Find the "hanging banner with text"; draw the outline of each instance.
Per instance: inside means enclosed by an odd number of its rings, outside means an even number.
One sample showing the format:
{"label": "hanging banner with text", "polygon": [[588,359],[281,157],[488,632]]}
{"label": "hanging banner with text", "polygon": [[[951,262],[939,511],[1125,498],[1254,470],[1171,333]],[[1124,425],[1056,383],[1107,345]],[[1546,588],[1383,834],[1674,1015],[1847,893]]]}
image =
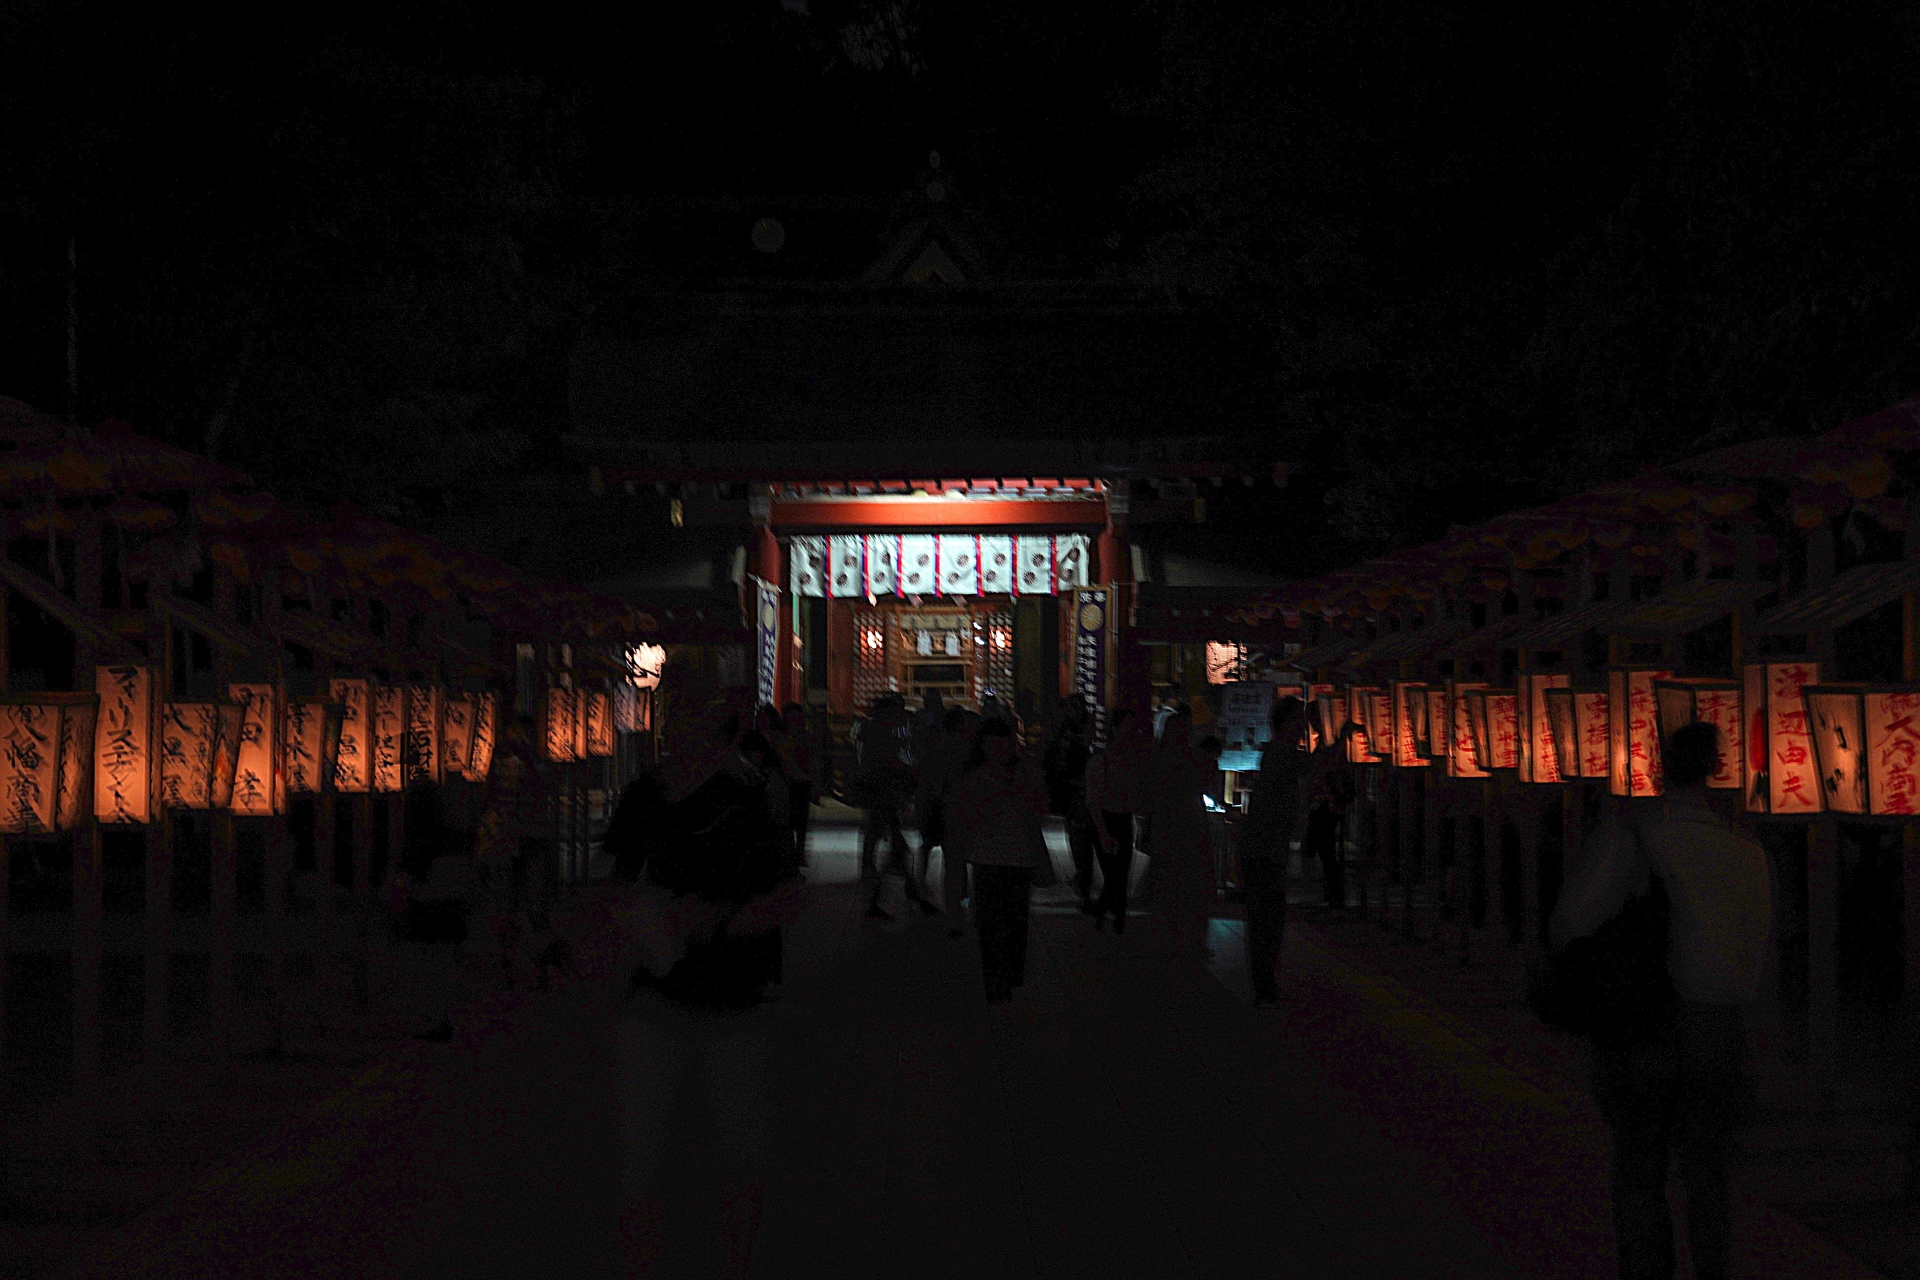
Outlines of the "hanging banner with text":
{"label": "hanging banner with text", "polygon": [[1097,742],[1104,743],[1106,716],[1107,635],[1110,611],[1109,591],[1103,589],[1085,589],[1074,592],[1073,693],[1084,700],[1095,716],[1095,736]]}
{"label": "hanging banner with text", "polygon": [[757,699],[761,705],[772,705],[775,700],[778,665],[780,594],[777,585],[753,578],[757,594],[755,617],[758,663]]}

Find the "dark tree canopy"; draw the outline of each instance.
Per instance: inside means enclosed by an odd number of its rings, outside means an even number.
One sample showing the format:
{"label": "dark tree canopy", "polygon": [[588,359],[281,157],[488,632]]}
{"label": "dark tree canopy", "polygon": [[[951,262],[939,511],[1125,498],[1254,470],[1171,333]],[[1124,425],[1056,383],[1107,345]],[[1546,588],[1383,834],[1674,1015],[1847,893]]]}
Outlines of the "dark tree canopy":
{"label": "dark tree canopy", "polygon": [[253,470],[278,489],[425,521],[463,487],[555,466],[566,418],[564,359],[582,322],[643,276],[670,279],[682,266],[647,233],[673,199],[898,192],[935,147],[1027,271],[1118,278],[1229,309],[1270,348],[1278,391],[1262,423],[1297,469],[1290,489],[1221,493],[1212,515],[1272,568],[1304,573],[1737,438],[1823,429],[1915,391],[1916,124],[1899,71],[1920,51],[1920,28],[1908,7],[1870,0],[1810,7],[1769,0],[1580,6],[1330,3],[1312,7],[1173,0],[1032,5],[1006,0],[719,0],[703,6],[567,13],[529,4],[392,6],[386,15],[189,17],[100,5],[14,5],[0,13],[6,190],[0,193],[0,392],[66,411],[67,246],[74,246],[81,421],[112,417]]}

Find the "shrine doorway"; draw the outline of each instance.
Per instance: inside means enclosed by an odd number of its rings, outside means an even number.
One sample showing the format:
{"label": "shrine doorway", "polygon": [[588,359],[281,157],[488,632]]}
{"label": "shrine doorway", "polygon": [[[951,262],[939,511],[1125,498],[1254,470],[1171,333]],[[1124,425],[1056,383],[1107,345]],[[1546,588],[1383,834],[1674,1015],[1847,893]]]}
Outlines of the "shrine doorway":
{"label": "shrine doorway", "polygon": [[989,691],[1010,703],[1014,684],[1013,611],[1010,600],[990,598],[968,600],[886,601],[855,606],[856,651],[853,690],[856,712],[865,713],[881,693],[900,692],[915,707],[936,689],[946,705],[976,708]]}

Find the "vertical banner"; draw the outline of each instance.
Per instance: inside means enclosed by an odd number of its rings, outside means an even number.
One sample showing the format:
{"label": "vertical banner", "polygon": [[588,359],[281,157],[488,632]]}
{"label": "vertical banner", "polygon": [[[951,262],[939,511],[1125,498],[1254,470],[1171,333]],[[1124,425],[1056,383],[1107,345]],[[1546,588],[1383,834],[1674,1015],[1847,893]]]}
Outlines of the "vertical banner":
{"label": "vertical banner", "polygon": [[367,681],[359,679],[334,679],[330,685],[331,700],[341,706],[341,720],[334,765],[334,789],[344,793],[365,793],[371,788],[370,703]]}
{"label": "vertical banner", "polygon": [[1109,593],[1103,589],[1087,589],[1074,593],[1073,692],[1083,698],[1096,717],[1096,724],[1104,725],[1106,717],[1107,635],[1109,619]]}
{"label": "vertical banner", "polygon": [[450,778],[467,778],[472,746],[472,730],[475,698],[470,694],[445,696],[441,716],[441,743],[442,765],[445,775]]}
{"label": "vertical banner", "polygon": [[278,790],[276,741],[278,736],[275,693],[272,685],[264,683],[237,683],[229,685],[229,697],[240,707],[241,715],[232,792],[229,807],[237,816],[270,816],[275,813]]}
{"label": "vertical banner", "polygon": [[288,792],[312,793],[324,790],[325,757],[328,722],[328,704],[323,698],[289,698],[285,704],[282,725],[282,756],[285,784]]}
{"label": "vertical banner", "polygon": [[164,703],[160,728],[161,802],[167,808],[206,809],[213,807],[213,774],[220,724],[217,704],[212,701],[183,701]]}
{"label": "vertical banner", "polygon": [[405,731],[405,692],[404,687],[377,685],[369,688],[368,737],[372,787],[375,791],[391,793],[403,790],[403,746]]}
{"label": "vertical banner", "polygon": [[590,757],[612,757],[615,748],[611,696],[604,692],[588,692],[583,694],[586,755]]}
{"label": "vertical banner", "polygon": [[94,747],[94,815],[99,822],[114,824],[144,824],[152,821],[151,780],[153,713],[150,668],[136,666],[100,666],[95,669],[99,708]]}
{"label": "vertical banner", "polygon": [[1920,813],[1920,692],[1907,690],[1866,693],[1863,698],[1867,756],[1868,792],[1871,812],[1876,815],[1911,816]]}
{"label": "vertical banner", "polygon": [[755,616],[757,665],[757,702],[762,705],[773,705],[776,696],[778,669],[778,650],[780,611],[779,591],[776,585],[754,578],[757,597]]}
{"label": "vertical banner", "polygon": [[440,783],[443,775],[441,739],[442,690],[436,685],[413,685],[408,688],[406,704],[406,732],[402,750],[403,772],[409,786],[419,783]]}
{"label": "vertical banner", "polygon": [[474,700],[472,727],[472,743],[466,770],[468,780],[476,782],[486,782],[490,770],[496,736],[497,695],[490,692],[477,695]]}
{"label": "vertical banner", "polygon": [[57,803],[59,752],[59,709],[34,703],[12,701],[0,703],[0,834],[45,834],[55,830]]}

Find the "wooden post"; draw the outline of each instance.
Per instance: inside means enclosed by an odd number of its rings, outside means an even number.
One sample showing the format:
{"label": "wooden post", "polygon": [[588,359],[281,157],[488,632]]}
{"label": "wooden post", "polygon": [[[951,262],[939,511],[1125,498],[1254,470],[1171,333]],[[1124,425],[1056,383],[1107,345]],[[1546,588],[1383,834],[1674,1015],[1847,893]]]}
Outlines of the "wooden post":
{"label": "wooden post", "polygon": [[163,807],[158,809],[146,832],[145,899],[145,944],[143,1016],[143,1054],[150,1067],[163,1061],[170,1034],[170,1013],[174,815]]}
{"label": "wooden post", "polygon": [[[8,976],[8,921],[10,905],[10,839],[0,835],[0,1065],[6,1061],[6,988]],[[4,598],[4,591],[0,589],[0,598]]]}
{"label": "wooden post", "polygon": [[98,1085],[100,1061],[100,1027],[103,903],[101,829],[97,822],[89,822],[75,833],[72,840],[73,914],[72,953],[73,1078],[76,1094],[90,1096]]}
{"label": "wooden post", "polygon": [[[1809,966],[1809,1054],[1816,1079],[1831,1081],[1830,1069],[1837,1060],[1839,889],[1838,833],[1836,819],[1826,815],[1811,821],[1806,845]],[[1807,587],[1812,590],[1831,582],[1834,573],[1835,541],[1831,523],[1823,522],[1807,536]],[[1834,634],[1829,628],[1808,636],[1813,658],[1820,663],[1823,679],[1837,678]]]}
{"label": "wooden post", "polygon": [[[1910,822],[1902,825],[1902,867],[1904,934],[1904,1010],[1910,1033],[1920,1030],[1920,828]],[[1916,673],[1916,595],[1910,591],[1902,598],[1902,677],[1907,682],[1914,681]],[[1909,499],[1906,528],[1910,531],[1916,530],[1915,520],[1920,518],[1920,502]],[[1920,537],[1909,533],[1907,537],[1907,558],[1920,561]]]}
{"label": "wooden post", "polygon": [[231,1054],[234,1040],[234,1024],[237,869],[234,817],[225,811],[212,813],[209,996],[211,1047],[216,1056],[223,1059]]}
{"label": "wooden post", "polygon": [[364,1011],[370,1004],[369,978],[371,918],[371,872],[373,845],[373,798],[371,792],[356,796],[348,811],[351,830],[354,897],[354,982],[356,1003]]}
{"label": "wooden post", "polygon": [[271,1000],[268,1053],[273,1057],[284,1053],[290,988],[287,937],[288,855],[287,827],[284,820],[276,818],[265,824],[263,832],[264,847],[262,851],[268,982],[271,990]]}

